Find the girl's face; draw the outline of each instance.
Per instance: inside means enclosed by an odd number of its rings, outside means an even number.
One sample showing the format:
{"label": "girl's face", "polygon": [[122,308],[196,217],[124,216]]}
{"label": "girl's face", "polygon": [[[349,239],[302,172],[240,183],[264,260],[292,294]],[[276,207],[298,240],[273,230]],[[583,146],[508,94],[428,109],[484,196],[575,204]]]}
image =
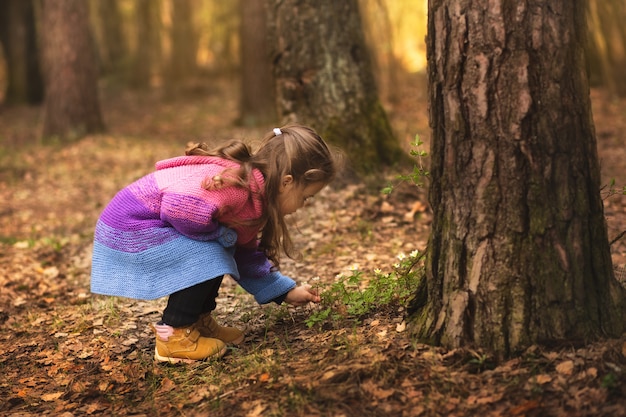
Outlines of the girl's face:
{"label": "girl's face", "polygon": [[278,199],[279,211],[282,216],[293,213],[305,205],[307,201],[321,190],[327,184],[320,182],[312,183],[306,186],[296,184],[291,175],[287,175],[283,177],[279,192]]}

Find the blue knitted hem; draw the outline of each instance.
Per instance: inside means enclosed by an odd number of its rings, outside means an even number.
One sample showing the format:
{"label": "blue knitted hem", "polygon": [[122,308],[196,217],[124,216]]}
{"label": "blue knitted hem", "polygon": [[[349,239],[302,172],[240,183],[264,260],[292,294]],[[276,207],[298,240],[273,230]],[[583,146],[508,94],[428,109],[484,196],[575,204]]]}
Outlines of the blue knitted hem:
{"label": "blue knitted hem", "polygon": [[239,273],[233,257],[235,247],[225,248],[217,241],[197,241],[182,236],[174,240],[138,253],[130,253],[114,250],[95,241],[93,251],[91,281],[91,292],[99,294],[149,300],[163,297],[205,281],[227,274],[238,280]]}
{"label": "blue knitted hem", "polygon": [[243,276],[236,281],[248,292],[254,295],[256,301],[260,304],[266,304],[293,289],[296,285],[295,281],[289,277],[284,275],[277,271],[268,274],[262,277],[249,278]]}

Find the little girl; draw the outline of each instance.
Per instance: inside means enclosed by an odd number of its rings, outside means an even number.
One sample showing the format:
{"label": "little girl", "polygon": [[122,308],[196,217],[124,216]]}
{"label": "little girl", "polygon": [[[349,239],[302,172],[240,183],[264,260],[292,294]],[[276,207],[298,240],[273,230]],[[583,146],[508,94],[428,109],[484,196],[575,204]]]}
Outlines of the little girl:
{"label": "little girl", "polygon": [[295,212],[332,180],[337,170],[336,162],[327,145],[311,128],[298,125],[286,125],[267,134],[259,149],[254,153],[240,140],[211,151],[202,143],[189,148],[184,156],[157,162],[155,171],[122,189],[103,211],[95,229],[91,282],[93,293],[142,299],[153,299],[170,295],[161,320],[153,326],[156,336],[155,360],[165,362],[187,362],[221,356],[226,350],[226,343],[239,344],[245,337],[239,329],[218,325],[210,313],[216,308],[216,299],[224,274],[230,275],[261,304],[285,302],[296,306],[321,300],[308,286],[296,286],[295,281],[279,272],[279,252],[293,257],[294,249],[284,219],[285,215]]}

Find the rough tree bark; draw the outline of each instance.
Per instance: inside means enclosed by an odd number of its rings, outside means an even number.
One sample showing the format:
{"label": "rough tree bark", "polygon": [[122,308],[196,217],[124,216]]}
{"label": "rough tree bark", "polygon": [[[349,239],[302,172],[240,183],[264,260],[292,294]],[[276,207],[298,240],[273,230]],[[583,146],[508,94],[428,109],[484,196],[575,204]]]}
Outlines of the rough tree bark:
{"label": "rough tree bark", "polygon": [[536,343],[570,340],[587,341],[603,335],[618,336],[625,330],[624,291],[614,278],[600,191],[600,177],[583,49],[586,30],[584,1],[576,0],[532,0],[524,2],[475,2],[468,0],[430,0],[427,38],[432,161],[430,199],[434,214],[425,284],[413,303],[413,329],[420,338],[451,347],[473,344],[505,357]]}
{"label": "rough tree bark", "polygon": [[381,165],[394,163],[401,159],[403,154],[393,134],[385,112],[379,100],[361,23],[357,0],[269,0],[269,27],[277,95],[278,117],[282,120],[298,121],[312,126],[326,138],[344,149],[353,167],[359,171],[373,170]]}
{"label": "rough tree bark", "polygon": [[46,89],[43,137],[77,138],[87,133],[96,132],[103,129],[97,86],[98,73],[88,19],[88,3],[82,0],[42,0],[42,43],[45,85]]}

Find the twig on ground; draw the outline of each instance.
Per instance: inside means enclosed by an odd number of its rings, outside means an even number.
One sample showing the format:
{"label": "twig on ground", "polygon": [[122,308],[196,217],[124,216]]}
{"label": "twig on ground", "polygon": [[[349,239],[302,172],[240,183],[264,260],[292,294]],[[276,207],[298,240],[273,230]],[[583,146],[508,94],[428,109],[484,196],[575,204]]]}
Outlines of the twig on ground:
{"label": "twig on ground", "polygon": [[610,242],[610,246],[612,245],[626,235],[626,230],[624,230],[617,236],[612,240]]}

